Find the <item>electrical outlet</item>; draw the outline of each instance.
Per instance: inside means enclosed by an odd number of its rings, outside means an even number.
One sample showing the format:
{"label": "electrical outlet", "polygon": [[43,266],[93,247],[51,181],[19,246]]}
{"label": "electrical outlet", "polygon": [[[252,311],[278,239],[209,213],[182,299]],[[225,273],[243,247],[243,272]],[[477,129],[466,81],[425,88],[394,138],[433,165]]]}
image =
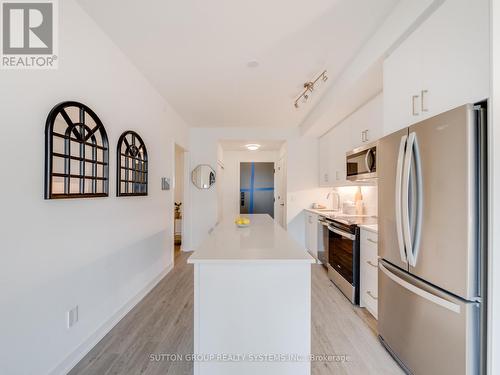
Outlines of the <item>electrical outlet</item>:
{"label": "electrical outlet", "polygon": [[67,312],[67,327],[70,328],[75,324],[77,323],[79,318],[78,313],[78,305],[72,309]]}

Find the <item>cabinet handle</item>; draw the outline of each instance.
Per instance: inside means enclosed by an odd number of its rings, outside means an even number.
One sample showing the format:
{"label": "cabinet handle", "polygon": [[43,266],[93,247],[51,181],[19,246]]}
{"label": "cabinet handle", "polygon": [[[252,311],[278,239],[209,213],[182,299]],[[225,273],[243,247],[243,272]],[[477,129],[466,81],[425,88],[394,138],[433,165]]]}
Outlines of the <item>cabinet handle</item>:
{"label": "cabinet handle", "polygon": [[370,292],[372,291],[367,291],[366,293],[372,298],[375,300],[377,300],[379,299]]}
{"label": "cabinet handle", "polygon": [[426,95],[428,92],[428,90],[422,90],[421,93],[421,111],[423,112],[427,112],[428,110],[428,106],[425,106],[424,101],[424,99]]}
{"label": "cabinet handle", "polygon": [[418,116],[419,114],[417,110],[416,109],[416,101],[419,97],[419,95],[413,95],[412,98],[412,112],[413,116]]}
{"label": "cabinet handle", "polygon": [[368,241],[372,243],[377,244],[378,242],[377,241],[370,238],[367,238],[367,242]]}
{"label": "cabinet handle", "polygon": [[324,174],[324,182],[328,182],[329,178],[328,179],[328,174]]}
{"label": "cabinet handle", "polygon": [[366,261],[367,264],[375,268],[378,268],[378,266],[370,261]]}
{"label": "cabinet handle", "polygon": [[361,134],[362,136],[362,142],[367,142],[368,140],[368,130],[364,130],[364,132],[363,130]]}

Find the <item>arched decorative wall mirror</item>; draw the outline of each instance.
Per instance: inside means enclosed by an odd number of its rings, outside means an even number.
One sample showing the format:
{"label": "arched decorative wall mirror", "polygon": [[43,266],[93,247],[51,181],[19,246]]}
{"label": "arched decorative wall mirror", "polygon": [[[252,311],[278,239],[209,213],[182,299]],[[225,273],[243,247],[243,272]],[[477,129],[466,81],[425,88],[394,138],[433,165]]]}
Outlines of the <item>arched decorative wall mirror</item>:
{"label": "arched decorative wall mirror", "polygon": [[78,102],[68,101],[56,105],[49,114],[46,122],[45,135],[45,199],[104,197],[108,196],[109,172],[109,152],[107,135],[102,123],[96,114],[87,106]]}
{"label": "arched decorative wall mirror", "polygon": [[200,189],[208,189],[215,184],[215,172],[211,166],[207,165],[199,165],[192,171],[191,178],[192,176],[192,181],[195,186]]}
{"label": "arched decorative wall mirror", "polygon": [[146,147],[141,137],[135,131],[126,131],[120,136],[117,147],[117,196],[144,196],[148,194],[148,157]]}

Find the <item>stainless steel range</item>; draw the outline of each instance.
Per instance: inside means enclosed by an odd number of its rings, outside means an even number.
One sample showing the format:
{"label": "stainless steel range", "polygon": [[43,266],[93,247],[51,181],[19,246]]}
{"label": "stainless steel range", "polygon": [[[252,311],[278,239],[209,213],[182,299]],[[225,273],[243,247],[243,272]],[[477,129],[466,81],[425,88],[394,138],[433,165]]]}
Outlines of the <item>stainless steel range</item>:
{"label": "stainless steel range", "polygon": [[377,218],[369,216],[349,216],[337,216],[324,219],[328,229],[328,260],[326,264],[329,278],[353,304],[359,304],[359,273],[360,265],[359,261],[360,253],[360,231],[358,225],[363,224],[373,224],[377,223]]}

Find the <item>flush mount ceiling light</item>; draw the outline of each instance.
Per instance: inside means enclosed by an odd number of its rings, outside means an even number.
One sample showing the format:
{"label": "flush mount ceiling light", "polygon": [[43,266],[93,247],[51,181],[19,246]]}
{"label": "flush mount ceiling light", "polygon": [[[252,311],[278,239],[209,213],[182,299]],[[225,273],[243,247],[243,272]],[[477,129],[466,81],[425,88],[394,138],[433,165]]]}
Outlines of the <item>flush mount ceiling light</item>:
{"label": "flush mount ceiling light", "polygon": [[251,68],[255,68],[259,66],[259,62],[256,60],[252,60],[247,63],[247,67]]}
{"label": "flush mount ceiling light", "polygon": [[299,102],[301,101],[305,104],[310,97],[310,93],[312,93],[318,84],[319,84],[328,80],[327,72],[325,69],[323,72],[312,81],[307,81],[309,82],[304,83],[304,90],[297,98],[294,103],[294,108],[299,108]]}
{"label": "flush mount ceiling light", "polygon": [[258,144],[248,144],[244,146],[246,147],[246,148],[251,151],[255,151],[259,149],[262,146]]}

